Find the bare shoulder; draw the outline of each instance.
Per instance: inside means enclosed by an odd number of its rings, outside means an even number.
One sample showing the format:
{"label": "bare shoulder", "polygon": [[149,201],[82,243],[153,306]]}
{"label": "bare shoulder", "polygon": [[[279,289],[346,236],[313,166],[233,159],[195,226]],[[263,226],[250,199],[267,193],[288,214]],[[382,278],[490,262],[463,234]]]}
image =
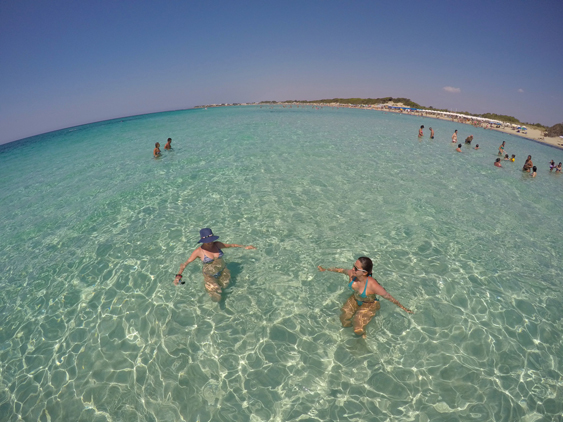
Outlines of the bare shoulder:
{"label": "bare shoulder", "polygon": [[379,284],[377,280],[372,276],[369,276],[368,278],[369,282],[375,285],[379,286]]}
{"label": "bare shoulder", "polygon": [[192,256],[195,257],[200,257],[202,253],[202,249],[201,246],[199,246],[193,251]]}

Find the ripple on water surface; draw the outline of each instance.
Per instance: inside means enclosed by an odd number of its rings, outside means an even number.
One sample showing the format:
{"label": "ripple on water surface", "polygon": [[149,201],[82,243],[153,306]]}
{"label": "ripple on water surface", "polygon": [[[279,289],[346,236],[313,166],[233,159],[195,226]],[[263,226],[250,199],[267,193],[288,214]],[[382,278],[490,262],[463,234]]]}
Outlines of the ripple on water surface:
{"label": "ripple on water surface", "polygon": [[[563,411],[561,268],[563,246],[558,237],[563,228],[561,178],[544,170],[550,160],[563,161],[561,151],[495,132],[433,119],[436,140],[415,137],[420,124],[430,125],[428,119],[361,110],[239,107],[154,114],[72,128],[22,142],[0,155],[3,176],[0,180],[1,269],[0,310],[0,419],[106,421],[311,420],[363,421],[367,420],[470,421],[557,420]],[[344,275],[317,272],[316,265],[348,267],[362,254],[374,259],[374,275],[395,298],[416,312],[410,316],[386,300],[368,327],[366,340],[339,326],[339,309],[349,294]],[[233,280],[221,304],[211,302],[203,287],[200,262],[191,264],[184,273],[185,286],[174,287],[173,275],[195,247],[201,227],[212,227],[225,243],[254,244],[258,250],[229,249],[224,252]],[[540,170],[536,180],[521,174],[519,162],[497,169],[492,166],[499,143],[520,159],[531,153]],[[455,153],[449,138],[456,127],[462,136],[473,134],[483,148]],[[150,159],[153,143],[172,136],[174,151],[165,151],[159,160]],[[110,151],[101,161],[99,151]]]}

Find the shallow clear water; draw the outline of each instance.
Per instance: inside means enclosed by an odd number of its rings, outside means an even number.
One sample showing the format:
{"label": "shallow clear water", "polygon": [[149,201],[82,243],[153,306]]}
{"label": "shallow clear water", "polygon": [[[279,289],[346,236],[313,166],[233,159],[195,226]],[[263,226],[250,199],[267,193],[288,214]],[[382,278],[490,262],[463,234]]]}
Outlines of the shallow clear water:
{"label": "shallow clear water", "polygon": [[[154,114],[76,127],[0,146],[0,319],[0,420],[153,421],[367,420],[464,421],[560,420],[563,409],[563,241],[563,177],[548,172],[548,161],[563,161],[563,152],[509,135],[445,121],[371,111],[341,109],[233,107]],[[349,295],[345,275],[317,272],[317,265],[351,268],[357,256],[372,257],[375,277],[401,303],[416,312],[410,316],[386,300],[368,327],[366,340],[339,326],[339,309]],[[211,227],[223,242],[255,245],[258,250],[226,249],[225,254],[233,279],[226,300],[214,304],[204,291],[199,261],[184,271],[185,286],[174,287],[173,276],[195,247],[201,227]],[[449,139],[457,127],[460,140],[472,133],[483,149],[456,153]],[[492,166],[501,141],[518,160],[499,169]],[[163,143],[172,136],[174,150],[152,160],[153,142]],[[519,171],[529,153],[540,170],[535,180]],[[436,129],[436,140],[416,138],[420,124]]]}

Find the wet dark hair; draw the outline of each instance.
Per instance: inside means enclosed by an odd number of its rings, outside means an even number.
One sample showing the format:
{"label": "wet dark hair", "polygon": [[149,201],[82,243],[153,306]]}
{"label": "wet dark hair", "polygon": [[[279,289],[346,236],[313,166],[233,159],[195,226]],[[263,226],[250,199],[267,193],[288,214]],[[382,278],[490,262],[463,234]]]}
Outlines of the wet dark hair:
{"label": "wet dark hair", "polygon": [[422,124],[420,128],[423,129],[424,128],[424,124],[423,126]]}
{"label": "wet dark hair", "polygon": [[168,137],[167,141],[171,141],[173,139],[169,138]]}
{"label": "wet dark hair", "polygon": [[498,158],[497,157],[496,162],[500,162],[500,158]]}
{"label": "wet dark hair", "polygon": [[159,143],[157,141],[155,144],[155,147],[158,147]]}
{"label": "wet dark hair", "polygon": [[461,148],[462,144],[458,144],[458,148]]}
{"label": "wet dark hair", "polygon": [[366,271],[368,275],[372,275],[373,263],[370,258],[366,257],[361,257],[357,260],[360,261],[362,266],[362,269]]}
{"label": "wet dark hair", "polygon": [[537,167],[535,166],[533,166],[533,171],[536,172],[537,171]]}

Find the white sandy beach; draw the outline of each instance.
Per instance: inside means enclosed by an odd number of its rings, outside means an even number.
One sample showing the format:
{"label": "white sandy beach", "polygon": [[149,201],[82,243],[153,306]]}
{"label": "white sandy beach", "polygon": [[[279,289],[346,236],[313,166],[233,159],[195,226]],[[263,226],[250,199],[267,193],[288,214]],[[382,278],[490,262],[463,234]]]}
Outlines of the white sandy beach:
{"label": "white sandy beach", "polygon": [[[563,138],[555,137],[544,137],[543,130],[533,127],[529,127],[525,133],[519,131],[515,128],[510,126],[504,127],[497,127],[493,125],[485,125],[486,129],[494,130],[525,138],[561,149],[563,149]],[[435,118],[452,121],[452,118],[439,116],[418,112],[412,112],[406,114],[423,115],[424,117]],[[471,122],[460,118],[455,118],[454,121],[465,124],[471,124]],[[402,103],[389,103],[388,106],[405,107]],[[385,111],[392,112],[402,112],[395,109],[385,109]],[[374,109],[379,109],[378,107],[374,107]]]}
{"label": "white sandy beach", "polygon": [[[517,129],[510,126],[497,128],[497,127],[493,125],[484,124],[480,125],[486,129],[500,131],[509,134],[522,137],[528,139],[558,148],[563,150],[563,138],[557,137],[545,137],[541,129],[533,127],[529,127],[526,132],[518,131]],[[447,120],[465,124],[472,124],[470,120],[459,118],[454,118],[416,111],[404,111],[396,109],[384,108],[385,107],[408,107],[401,103],[396,103],[391,102],[381,105],[384,107],[372,105],[366,106],[353,105],[333,103],[331,104],[322,103],[316,104],[309,103],[310,105],[323,106],[333,106],[351,108],[362,108],[390,112],[422,116],[429,118],[435,118],[443,120]]]}

